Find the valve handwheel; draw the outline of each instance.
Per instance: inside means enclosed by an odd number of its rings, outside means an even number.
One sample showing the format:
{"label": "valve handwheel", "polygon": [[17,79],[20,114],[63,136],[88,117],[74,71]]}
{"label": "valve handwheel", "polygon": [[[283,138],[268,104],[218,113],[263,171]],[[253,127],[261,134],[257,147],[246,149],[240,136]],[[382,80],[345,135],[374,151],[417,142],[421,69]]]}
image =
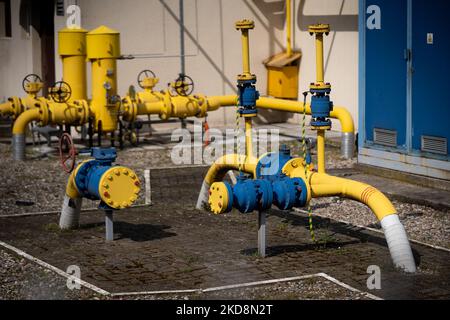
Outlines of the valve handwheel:
{"label": "valve handwheel", "polygon": [[52,88],[49,89],[49,93],[53,100],[58,103],[64,103],[68,101],[70,99],[72,92],[70,85],[67,82],[63,81],[59,81],[54,84]]}
{"label": "valve handwheel", "polygon": [[28,84],[30,83],[34,83],[41,82],[42,84],[42,80],[38,75],[34,74],[29,74],[23,79],[22,83],[22,87],[25,92],[28,92],[27,87]]}
{"label": "valve handwheel", "polygon": [[184,74],[179,74],[179,76],[175,81],[174,85],[175,84],[174,88],[179,96],[187,96],[191,94],[193,92],[194,88],[194,82],[192,78]]}
{"label": "valve handwheel", "polygon": [[64,133],[59,140],[59,151],[61,164],[65,172],[70,173],[72,172],[75,166],[76,160],[76,149],[72,139],[71,135],[67,133]]}
{"label": "valve handwheel", "polygon": [[139,86],[144,89],[143,85],[142,84],[143,80],[147,78],[156,78],[156,76],[154,72],[148,69],[141,71],[138,75],[137,81]]}

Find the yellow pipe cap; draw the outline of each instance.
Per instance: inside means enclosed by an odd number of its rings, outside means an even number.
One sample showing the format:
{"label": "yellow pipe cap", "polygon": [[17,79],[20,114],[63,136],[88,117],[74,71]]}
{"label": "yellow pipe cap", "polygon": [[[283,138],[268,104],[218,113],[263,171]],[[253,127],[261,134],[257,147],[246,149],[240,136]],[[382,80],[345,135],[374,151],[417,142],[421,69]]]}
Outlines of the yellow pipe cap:
{"label": "yellow pipe cap", "polygon": [[209,204],[211,212],[215,214],[220,214],[225,212],[228,208],[229,196],[228,189],[224,183],[222,182],[216,182],[211,185],[211,187],[209,191]]}
{"label": "yellow pipe cap", "polygon": [[109,168],[102,176],[99,186],[99,193],[102,200],[114,209],[121,209],[129,207],[137,200],[137,197],[141,189],[141,184],[135,172],[128,168],[120,166]]}
{"label": "yellow pipe cap", "polygon": [[113,29],[109,28],[105,26],[101,26],[87,33],[87,53],[88,59],[96,59],[119,58],[120,56],[120,33]]}

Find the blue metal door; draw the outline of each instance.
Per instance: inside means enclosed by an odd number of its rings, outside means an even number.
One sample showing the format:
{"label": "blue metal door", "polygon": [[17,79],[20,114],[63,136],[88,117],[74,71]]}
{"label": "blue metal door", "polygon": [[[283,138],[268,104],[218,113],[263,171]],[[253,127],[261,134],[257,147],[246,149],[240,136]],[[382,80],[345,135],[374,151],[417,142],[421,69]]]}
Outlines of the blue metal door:
{"label": "blue metal door", "polygon": [[[397,140],[395,144],[406,149],[406,95],[407,73],[405,55],[405,50],[407,46],[407,0],[366,0],[364,9],[366,17],[365,30],[365,119],[365,132],[366,142],[374,141],[374,128],[396,131]],[[371,17],[379,8],[379,26],[369,25]]]}
{"label": "blue metal door", "polygon": [[[448,96],[450,92],[450,82],[449,78],[450,68],[450,25],[448,19],[450,11],[450,0],[413,0],[412,5],[412,129],[412,150],[419,151],[423,149],[423,137],[434,137],[447,139],[447,156],[449,148],[448,143],[450,139],[450,100]],[[430,145],[440,149],[436,143]]]}

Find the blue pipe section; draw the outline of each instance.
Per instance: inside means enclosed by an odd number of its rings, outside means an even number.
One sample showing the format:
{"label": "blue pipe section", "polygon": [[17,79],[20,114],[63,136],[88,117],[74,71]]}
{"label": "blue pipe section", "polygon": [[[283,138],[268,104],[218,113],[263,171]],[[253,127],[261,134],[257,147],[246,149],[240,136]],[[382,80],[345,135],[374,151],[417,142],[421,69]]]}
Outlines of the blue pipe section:
{"label": "blue pipe section", "polygon": [[75,183],[79,192],[82,196],[91,200],[100,200],[99,187],[100,181],[103,175],[112,167],[117,155],[115,148],[91,148],[91,156],[95,159],[81,164],[75,177]]}
{"label": "blue pipe section", "polygon": [[248,176],[241,173],[237,178],[236,186],[231,186],[228,182],[224,182],[228,191],[228,203],[226,212],[230,212],[233,207],[237,209],[242,213],[249,213],[255,210],[265,210],[274,205],[281,210],[289,210],[295,207],[304,207],[307,202],[307,187],[305,182],[300,178],[290,178],[282,173],[282,169],[286,163],[292,159],[289,149],[284,145],[280,148],[280,152],[270,153],[261,158],[256,167],[256,179],[250,179]]}

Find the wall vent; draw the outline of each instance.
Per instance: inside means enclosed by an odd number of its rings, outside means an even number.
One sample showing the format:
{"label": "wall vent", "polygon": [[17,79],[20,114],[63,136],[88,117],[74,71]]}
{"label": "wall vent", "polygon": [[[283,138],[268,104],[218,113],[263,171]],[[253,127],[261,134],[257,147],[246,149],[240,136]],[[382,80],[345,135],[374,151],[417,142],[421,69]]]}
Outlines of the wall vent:
{"label": "wall vent", "polygon": [[393,130],[382,129],[378,128],[374,128],[373,133],[374,139],[374,143],[386,146],[395,147],[397,146],[397,131]]}
{"label": "wall vent", "polygon": [[56,3],[56,15],[59,16],[65,16],[65,7],[64,0],[57,0]]}
{"label": "wall vent", "polygon": [[435,153],[445,155],[447,155],[447,139],[442,137],[428,136],[422,135],[421,138],[421,150],[425,152]]}

